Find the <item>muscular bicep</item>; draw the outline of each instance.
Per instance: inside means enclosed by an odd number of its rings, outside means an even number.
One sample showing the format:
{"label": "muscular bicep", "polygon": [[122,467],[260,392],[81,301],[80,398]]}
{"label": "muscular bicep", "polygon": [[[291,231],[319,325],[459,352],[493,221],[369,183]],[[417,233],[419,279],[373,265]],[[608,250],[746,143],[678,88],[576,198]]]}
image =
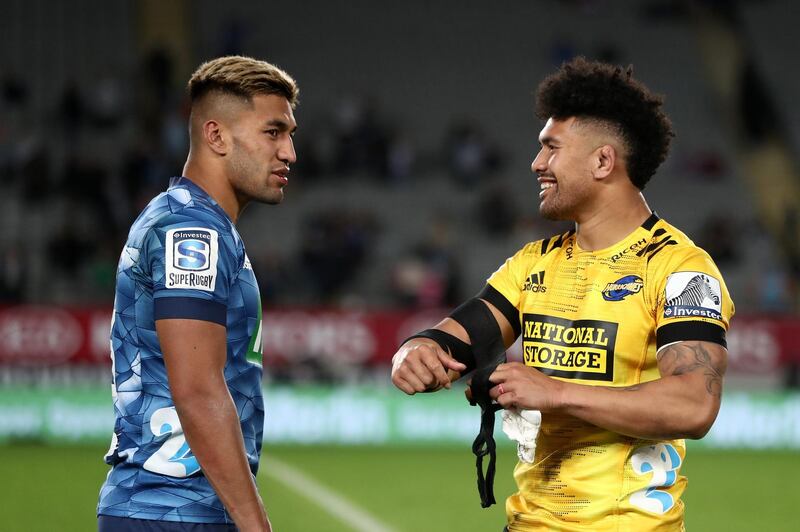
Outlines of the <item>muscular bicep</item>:
{"label": "muscular bicep", "polygon": [[722,388],[722,382],[727,366],[727,349],[718,343],[699,341],[682,341],[667,345],[660,349],[657,354],[658,369],[662,377],[675,376],[685,376],[692,377],[686,379],[687,385],[698,387],[698,392],[703,391],[710,397],[714,398],[718,401],[721,396]]}
{"label": "muscular bicep", "polygon": [[224,376],[223,372],[226,360],[226,329],[222,325],[207,321],[187,319],[162,319],[156,321],[156,330],[166,366],[172,396],[176,402],[182,397],[211,390],[214,385],[224,384]]}

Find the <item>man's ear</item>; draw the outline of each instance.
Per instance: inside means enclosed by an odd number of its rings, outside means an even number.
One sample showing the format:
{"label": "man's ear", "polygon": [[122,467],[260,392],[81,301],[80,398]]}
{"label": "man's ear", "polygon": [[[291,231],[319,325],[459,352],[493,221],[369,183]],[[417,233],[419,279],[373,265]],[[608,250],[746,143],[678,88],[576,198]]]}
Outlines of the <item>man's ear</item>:
{"label": "man's ear", "polygon": [[617,155],[616,150],[611,144],[604,144],[596,149],[594,154],[592,174],[595,179],[603,179],[609,176],[614,169],[617,162]]}
{"label": "man's ear", "polygon": [[202,125],[202,135],[204,141],[214,153],[222,156],[226,155],[229,150],[229,146],[227,140],[229,135],[225,134],[223,126],[217,120],[207,120]]}

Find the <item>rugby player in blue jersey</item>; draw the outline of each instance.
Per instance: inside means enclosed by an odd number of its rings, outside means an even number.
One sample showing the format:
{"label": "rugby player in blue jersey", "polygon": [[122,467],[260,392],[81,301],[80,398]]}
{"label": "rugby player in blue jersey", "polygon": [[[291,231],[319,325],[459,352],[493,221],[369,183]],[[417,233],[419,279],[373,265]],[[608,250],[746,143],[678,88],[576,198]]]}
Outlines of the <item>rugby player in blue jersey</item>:
{"label": "rugby player in blue jersey", "polygon": [[255,481],[261,447],[264,413],[261,386],[261,306],[257,282],[235,223],[244,208],[251,200],[275,205],[282,201],[290,166],[296,159],[292,137],[297,126],[292,112],[297,102],[298,87],[289,75],[267,62],[231,55],[202,64],[187,84],[191,99],[190,150],[182,177],[173,178],[168,189],[150,202],[132,226],[118,266],[111,340],[113,371],[112,392],[116,417],[111,447],[105,459],[112,467],[101,490],[97,513],[99,531],[270,531],[271,527]]}

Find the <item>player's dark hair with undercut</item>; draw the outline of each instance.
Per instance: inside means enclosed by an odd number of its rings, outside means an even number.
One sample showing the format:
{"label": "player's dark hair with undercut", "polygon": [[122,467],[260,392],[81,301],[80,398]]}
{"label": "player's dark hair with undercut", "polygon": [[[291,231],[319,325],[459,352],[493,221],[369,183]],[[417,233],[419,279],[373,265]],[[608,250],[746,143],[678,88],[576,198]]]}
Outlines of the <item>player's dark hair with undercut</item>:
{"label": "player's dark hair with undercut", "polygon": [[629,178],[636,187],[642,190],[667,156],[671,139],[674,135],[670,121],[662,109],[663,97],[653,93],[640,82],[633,78],[633,66],[624,68],[579,57],[563,64],[557,72],[544,79],[538,88],[536,98],[536,115],[543,120],[550,118],[561,120],[573,117],[604,122],[618,133],[628,153],[625,162]]}
{"label": "player's dark hair with undercut", "polygon": [[191,77],[188,83],[188,90],[192,103],[196,102],[211,92],[217,92],[231,94],[250,101],[254,95],[263,94],[267,95],[274,94],[285,97],[294,109],[300,92],[294,79],[281,69],[267,62],[243,56],[224,56],[201,64]]}

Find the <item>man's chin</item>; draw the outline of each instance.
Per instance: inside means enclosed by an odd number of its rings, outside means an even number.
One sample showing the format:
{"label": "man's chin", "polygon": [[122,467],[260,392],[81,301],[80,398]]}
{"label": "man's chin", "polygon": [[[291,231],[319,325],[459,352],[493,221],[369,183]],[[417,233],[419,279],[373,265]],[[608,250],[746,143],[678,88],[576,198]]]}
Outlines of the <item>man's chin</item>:
{"label": "man's chin", "polygon": [[272,196],[263,200],[262,203],[268,204],[271,205],[277,205],[283,202],[284,197],[282,193],[278,196]]}
{"label": "man's chin", "polygon": [[552,221],[561,221],[565,219],[562,212],[557,208],[551,205],[546,205],[545,203],[541,203],[539,207],[539,211],[541,216],[545,219]]}
{"label": "man's chin", "polygon": [[267,193],[255,199],[257,202],[272,205],[276,205],[282,203],[284,197],[284,193],[282,189],[274,189],[276,190],[271,190]]}

